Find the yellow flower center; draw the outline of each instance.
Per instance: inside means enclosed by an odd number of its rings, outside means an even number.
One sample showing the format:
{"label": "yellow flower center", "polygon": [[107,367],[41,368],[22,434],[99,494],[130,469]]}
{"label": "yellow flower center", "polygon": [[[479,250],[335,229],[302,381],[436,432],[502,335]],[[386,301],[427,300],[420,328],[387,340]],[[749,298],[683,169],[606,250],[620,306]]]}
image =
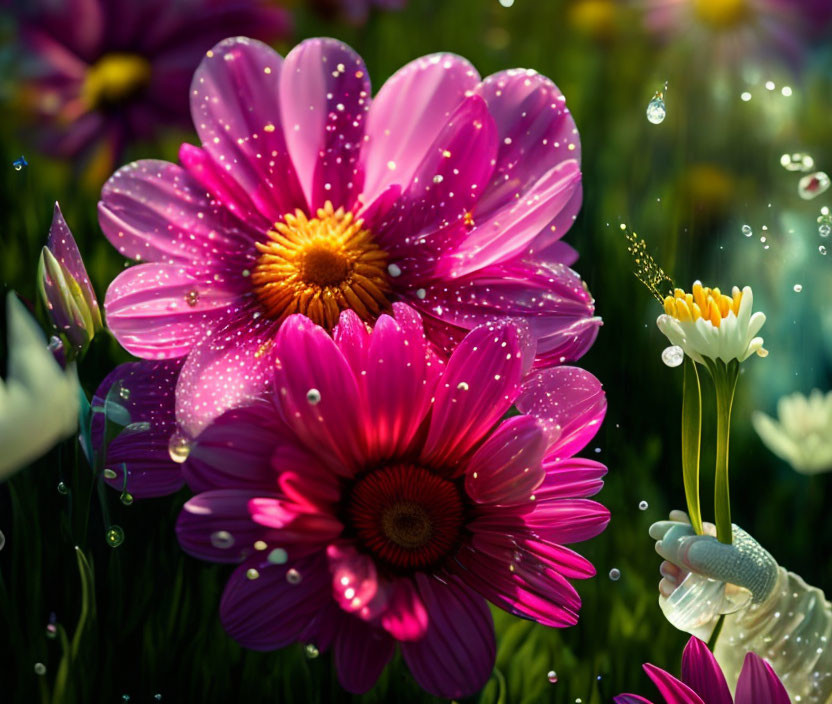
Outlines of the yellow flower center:
{"label": "yellow flower center", "polygon": [[137,54],[123,53],[107,53],[88,69],[81,90],[82,98],[89,108],[94,109],[110,107],[120,104],[140,93],[149,83],[151,72],[151,64],[147,59]]}
{"label": "yellow flower center", "polygon": [[695,14],[699,20],[717,30],[729,29],[739,24],[747,18],[750,9],[747,0],[693,0],[693,6]]}
{"label": "yellow flower center", "polygon": [[363,221],[354,219],[353,214],[340,208],[336,211],[328,200],[311,220],[301,210],[288,214],[267,233],[268,241],[255,243],[260,255],[251,274],[255,295],[269,317],[279,321],[294,313],[305,314],[316,323],[328,329],[336,326],[341,311],[351,309],[369,323],[388,306],[388,296],[391,290],[386,268],[387,254],[374,242],[371,232],[363,227]]}
{"label": "yellow flower center", "polygon": [[721,293],[718,288],[707,288],[696,282],[692,289],[692,293],[687,293],[681,289],[675,288],[673,296],[667,296],[664,300],[664,309],[667,314],[683,322],[695,321],[701,318],[709,321],[716,327],[720,327],[722,319],[726,318],[731,311],[738,315],[743,293],[735,286],[730,297]]}

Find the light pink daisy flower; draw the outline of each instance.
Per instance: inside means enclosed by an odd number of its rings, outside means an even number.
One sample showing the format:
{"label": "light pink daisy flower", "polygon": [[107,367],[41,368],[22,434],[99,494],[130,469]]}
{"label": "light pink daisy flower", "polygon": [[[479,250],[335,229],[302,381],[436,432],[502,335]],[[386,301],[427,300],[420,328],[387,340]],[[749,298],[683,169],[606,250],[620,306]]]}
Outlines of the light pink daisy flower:
{"label": "light pink daisy flower", "polygon": [[111,284],[104,303],[109,326],[126,350],[147,360],[187,356],[176,391],[177,422],[192,435],[223,411],[260,393],[273,363],[269,344],[283,319],[300,312],[330,330],[347,308],[369,323],[396,301],[406,301],[422,314],[431,343],[447,354],[469,328],[507,315],[525,319],[537,344],[538,368],[579,358],[594,341],[600,321],[593,314],[593,301],[579,277],[568,266],[577,256],[561,239],[573,222],[582,200],[578,134],[562,95],[552,82],[530,70],[510,70],[481,80],[474,68],[459,56],[439,54],[414,60],[388,80],[373,100],[365,63],[347,46],[330,38],[304,41],[284,59],[264,44],[243,37],[220,42],[205,58],[193,78],[190,109],[203,146],[182,145],[179,165],[153,160],[138,161],[119,170],[104,187],[99,212],[103,232],[124,256],[146,262],[123,271]]}
{"label": "light pink daisy flower", "polygon": [[[396,302],[392,317],[382,314],[371,334],[354,311],[343,312],[333,337],[302,315],[289,316],[277,335],[271,396],[225,413],[201,433],[184,467],[186,480],[197,495],[185,504],[176,528],[185,551],[210,561],[240,563],[228,582],[219,609],[225,630],[245,647],[269,651],[300,640],[322,650],[332,647],[340,683],[352,692],[370,689],[398,647],[420,686],[437,696],[460,697],[480,690],[492,671],[495,655],[494,629],[486,600],[512,613],[551,627],[576,624],[581,600],[568,579],[593,576],[592,563],[562,545],[592,538],[604,529],[610,516],[603,506],[586,498],[599,490],[607,468],[594,461],[572,457],[595,435],[607,407],[600,383],[589,373],[574,367],[559,367],[526,374],[534,357],[527,330],[510,323],[482,324],[467,335],[445,364],[437,359],[426,340],[418,314]],[[521,414],[502,419],[513,404]]]}

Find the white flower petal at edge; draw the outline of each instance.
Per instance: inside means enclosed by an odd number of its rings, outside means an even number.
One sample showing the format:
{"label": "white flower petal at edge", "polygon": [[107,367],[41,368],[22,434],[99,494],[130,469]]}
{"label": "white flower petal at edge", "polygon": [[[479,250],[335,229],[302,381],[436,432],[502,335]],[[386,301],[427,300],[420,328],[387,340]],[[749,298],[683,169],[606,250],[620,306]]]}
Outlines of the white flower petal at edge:
{"label": "white flower petal at edge", "polygon": [[714,360],[719,359],[726,363],[735,359],[741,362],[755,353],[762,357],[769,353],[763,348],[763,338],[757,336],[766,319],[762,312],[752,313],[753,294],[749,285],[740,290],[734,286],[732,297],[724,296],[716,289],[703,288],[698,280],[693,287],[694,294],[687,294],[679,289],[665,300],[666,313],[659,316],[656,324],[672,345],[678,346],[695,361],[704,364],[705,358]]}
{"label": "white flower petal at edge", "polygon": [[752,417],[754,427],[764,444],[776,455],[790,464],[795,471],[806,474],[813,474],[832,470],[832,391],[825,394],[815,388],[808,397],[800,393],[795,393],[779,398],[776,420],[761,412],[755,412]]}
{"label": "white flower petal at edge", "polygon": [[40,328],[14,293],[10,292],[7,297],[8,355],[7,378],[0,382],[0,480],[4,479],[43,454],[62,439],[74,433],[78,425],[79,401],[78,382],[74,367],[63,370],[48,350],[45,338]]}

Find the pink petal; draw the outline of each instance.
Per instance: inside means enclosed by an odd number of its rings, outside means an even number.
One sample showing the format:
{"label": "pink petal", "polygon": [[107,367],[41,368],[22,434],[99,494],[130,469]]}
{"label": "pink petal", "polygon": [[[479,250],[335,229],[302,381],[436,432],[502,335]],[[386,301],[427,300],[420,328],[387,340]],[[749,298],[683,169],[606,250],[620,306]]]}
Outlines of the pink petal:
{"label": "pink petal", "polygon": [[567,498],[584,498],[596,494],[603,486],[603,477],[607,472],[607,467],[597,461],[581,458],[570,458],[560,461],[544,461],[543,466],[546,472],[546,476],[542,484],[534,491],[538,501],[546,501]]}
{"label": "pink petal", "polygon": [[686,685],[665,671],[650,664],[646,664],[642,667],[659,690],[665,700],[666,704],[710,704],[705,702],[691,689]]}
{"label": "pink petal", "polygon": [[195,496],[185,503],[176,523],[177,537],[183,550],[194,557],[215,562],[225,562],[236,563],[254,554],[254,542],[260,540],[271,543],[276,539],[277,533],[252,521],[249,514],[248,503],[254,496],[263,495],[263,491],[229,489],[204,492]]}
{"label": "pink petal", "polygon": [[362,150],[361,162],[365,175],[362,201],[369,204],[390,184],[408,185],[428,150],[468,91],[474,89],[480,79],[477,72],[467,60],[452,54],[434,54],[416,59],[400,69],[384,83],[374,100],[367,117],[367,141]]}
{"label": "pink petal", "polygon": [[380,589],[380,579],[374,561],[370,556],[359,552],[351,543],[333,543],[327,547],[326,552],[332,577],[332,593],[335,600],[344,611],[352,613],[367,621],[374,619],[383,607],[386,600],[385,591]]}
{"label": "pink petal", "polygon": [[241,272],[256,255],[253,242],[261,233],[250,229],[219,205],[213,203],[203,187],[179,166],[161,160],[141,160],[122,167],[104,185],[98,209],[99,223],[106,237],[123,256],[140,261],[193,264],[204,269],[213,266],[230,266],[235,289],[246,283]]}
{"label": "pink petal", "polygon": [[[276,397],[286,422],[305,446],[325,461],[332,471],[347,476],[363,464],[364,450],[363,430],[365,417],[356,378],[344,356],[328,334],[303,315],[293,315],[286,319],[280,329],[276,343],[277,364],[275,374]],[[317,391],[319,401],[311,403],[308,396],[310,391]]]}
{"label": "pink petal", "polygon": [[534,416],[540,421],[548,436],[547,460],[556,460],[572,456],[579,451],[595,436],[606,413],[606,398],[600,383],[590,372],[574,367],[561,367],[538,371],[524,382],[516,401],[517,408],[522,412]]}
{"label": "pink petal", "polygon": [[366,369],[366,359],[370,341],[370,333],[367,325],[352,309],[341,311],[338,324],[334,329],[332,334],[336,344],[348,362],[356,378]]}
{"label": "pink petal", "polygon": [[527,416],[516,416],[503,421],[500,425],[477,450],[468,464],[465,476],[465,491],[474,502],[500,505],[529,504],[529,498],[546,475],[541,464],[545,449],[544,435],[534,418]]}
{"label": "pink petal", "polygon": [[653,704],[651,701],[638,695],[630,694],[621,694],[613,697],[614,704]]}
{"label": "pink petal", "polygon": [[736,687],[735,698],[736,704],[789,704],[790,700],[786,690],[779,678],[770,665],[756,654],[750,652],[746,654]]}
{"label": "pink petal", "polygon": [[382,630],[372,626],[357,618],[346,616],[342,620],[335,643],[335,665],[339,682],[344,689],[355,694],[361,694],[371,689],[394,654],[395,644],[394,640]]}
{"label": "pink petal", "polygon": [[324,550],[323,547],[343,533],[343,526],[332,512],[317,509],[306,504],[297,504],[287,498],[273,498],[258,496],[250,499],[248,509],[251,520],[259,525],[274,529],[274,536],[279,546],[291,547],[291,556]]}
{"label": "pink petal", "polygon": [[58,203],[56,201],[53,213],[53,219],[51,224],[47,241],[47,247],[55,257],[69,272],[85,292],[90,299],[91,307],[97,307],[98,303],[94,290],[90,281],[79,250],[72,234],[64,219]]}
{"label": "pink petal", "polygon": [[335,505],[341,497],[342,489],[338,481],[338,476],[333,473],[310,451],[295,442],[281,444],[276,448],[271,460],[272,466],[279,475],[278,483],[282,492],[295,504],[306,507],[310,511],[335,511]]}
{"label": "pink petal", "polygon": [[186,462],[183,468],[185,478],[194,493],[228,487],[274,491],[277,487],[277,473],[270,462],[276,448],[287,444],[287,430],[275,407],[268,402],[258,402],[249,406],[227,411],[201,432],[192,445]]}
{"label": "pink petal", "polygon": [[364,123],[371,100],[369,75],[362,59],[348,46],[335,39],[306,39],[287,55],[279,86],[281,116],[289,151],[311,211],[323,206],[326,201],[331,201],[335,207],[351,208],[362,177],[356,167],[364,134]]}
{"label": "pink petal", "polygon": [[394,579],[389,591],[389,600],[381,616],[381,624],[388,633],[398,641],[414,641],[423,637],[427,631],[429,621],[427,611],[412,579],[408,578]]}
{"label": "pink petal", "polygon": [[145,358],[172,358],[185,355],[225,313],[228,308],[237,298],[237,294],[218,285],[211,276],[189,265],[153,263],[131,267],[120,273],[108,288],[104,306],[108,326],[122,346],[134,355]]}
{"label": "pink petal", "polygon": [[428,612],[428,631],[421,640],[401,644],[402,654],[411,672],[421,687],[433,695],[448,698],[459,698],[474,694],[484,686],[493,669],[496,649],[492,617],[484,599],[469,590],[456,577],[449,577],[447,584],[418,572],[415,577],[418,590]]}
{"label": "pink petal", "polygon": [[284,74],[283,59],[266,44],[244,37],[233,37],[218,43],[200,63],[191,85],[191,111],[194,123],[204,148],[216,164],[227,171],[263,217],[270,223],[280,220],[284,214],[298,208],[305,209],[306,205],[287,146],[281,115],[280,83]]}
{"label": "pink petal", "polygon": [[[234,570],[226,586],[220,605],[220,619],[229,635],[246,648],[265,651],[284,647],[296,641],[315,616],[330,600],[328,588],[329,575],[322,555],[314,555],[291,564],[273,565],[257,557],[251,558]],[[255,580],[247,576],[248,569],[256,569],[259,575]],[[300,577],[300,581],[286,579],[289,571]]]}
{"label": "pink petal", "polygon": [[527,342],[522,329],[510,323],[501,322],[478,327],[466,336],[453,353],[437,388],[428,434],[421,458],[436,465],[448,465],[457,461],[484,437],[487,432],[513,403],[520,381]]}
{"label": "pink petal", "polygon": [[248,404],[253,400],[264,396],[271,383],[275,360],[273,340],[275,327],[272,321],[263,318],[245,306],[235,305],[220,319],[215,322],[209,335],[201,339],[190,352],[180,375],[176,391],[176,419],[185,433],[195,436],[209,423],[228,409]]}
{"label": "pink petal", "polygon": [[[688,642],[683,652],[681,673],[683,681],[690,687],[708,704],[733,704],[733,700],[724,675],[714,656],[705,643],[693,636]],[[757,697],[751,701],[758,702]]]}

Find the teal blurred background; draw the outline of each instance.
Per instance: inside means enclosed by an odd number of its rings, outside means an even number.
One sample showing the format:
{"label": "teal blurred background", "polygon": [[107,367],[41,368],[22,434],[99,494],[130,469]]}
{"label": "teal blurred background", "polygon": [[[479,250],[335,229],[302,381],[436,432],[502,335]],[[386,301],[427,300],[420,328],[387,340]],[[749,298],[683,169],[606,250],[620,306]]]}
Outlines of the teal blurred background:
{"label": "teal blurred background", "polygon": [[[483,75],[511,67],[532,68],[552,78],[565,94],[581,134],[585,205],[566,239],[581,255],[575,267],[588,283],[605,324],[592,351],[580,362],[604,382],[610,405],[605,425],[585,453],[608,464],[609,474],[600,498],[613,514],[603,535],[576,548],[595,563],[599,575],[578,585],[584,602],[579,625],[567,630],[547,629],[494,611],[498,634],[497,670],[475,702],[606,702],[622,690],[656,695],[640,668],[645,661],[677,673],[685,636],[666,623],[657,605],[658,559],[646,527],[684,505],[679,456],[681,369],[665,368],[659,357],[666,343],[654,324],[661,307],[635,279],[620,224],[637,231],[677,285],[753,286],[755,305],[769,316],[762,332],[771,356],[744,363],[734,413],[731,462],[733,516],[782,563],[828,593],[832,592],[832,489],[828,475],[801,476],[766,450],[751,429],[750,414],[755,408],[771,413],[782,393],[832,387],[832,255],[823,255],[817,220],[822,206],[832,204],[832,191],[806,202],[797,195],[800,175],[780,167],[782,153],[808,152],[819,170],[832,170],[832,42],[795,33],[799,51],[781,55],[759,23],[743,28],[743,43],[707,21],[656,33],[644,24],[650,1],[628,3],[598,0],[411,0],[402,12],[372,12],[364,25],[349,24],[297,2],[290,5],[296,25],[292,39],[277,47],[282,53],[303,37],[329,35],[348,42],[364,57],[376,90],[399,66],[427,52],[452,51],[469,58]],[[92,478],[70,442],[0,487],[0,527],[7,539],[0,553],[0,699],[18,702],[49,702],[62,646],[45,635],[51,611],[71,638],[81,605],[81,584],[73,545],[90,555],[94,573],[94,622],[84,635],[64,702],[144,702],[230,702],[429,701],[397,659],[370,694],[354,698],[339,689],[327,656],[308,659],[300,645],[269,655],[244,651],[223,634],[216,610],[228,569],[197,562],[181,553],[173,533],[174,518],[188,494],[121,505],[114,491],[106,495],[112,517],[127,533],[123,546],[108,548],[98,501],[84,504]],[[7,12],[0,22],[0,282],[34,302],[37,258],[47,236],[54,201],[59,200],[102,301],[107,284],[125,264],[97,229],[95,206],[100,181],[79,163],[55,162],[40,152],[16,97],[20,57],[14,18]],[[80,372],[89,394],[115,364],[128,358],[112,338],[96,338]],[[705,517],[712,520],[713,404],[706,381],[702,495]],[[147,157],[176,160],[177,145],[195,135],[175,132],[156,143],[132,145],[123,161]],[[667,80],[665,121],[655,126],[645,118],[646,105]],[[69,498],[55,491],[60,479],[73,487]],[[30,166],[16,172],[11,163],[23,154]],[[46,676],[35,675],[36,662],[47,665]],[[764,3],[745,0],[756,12]]]}

